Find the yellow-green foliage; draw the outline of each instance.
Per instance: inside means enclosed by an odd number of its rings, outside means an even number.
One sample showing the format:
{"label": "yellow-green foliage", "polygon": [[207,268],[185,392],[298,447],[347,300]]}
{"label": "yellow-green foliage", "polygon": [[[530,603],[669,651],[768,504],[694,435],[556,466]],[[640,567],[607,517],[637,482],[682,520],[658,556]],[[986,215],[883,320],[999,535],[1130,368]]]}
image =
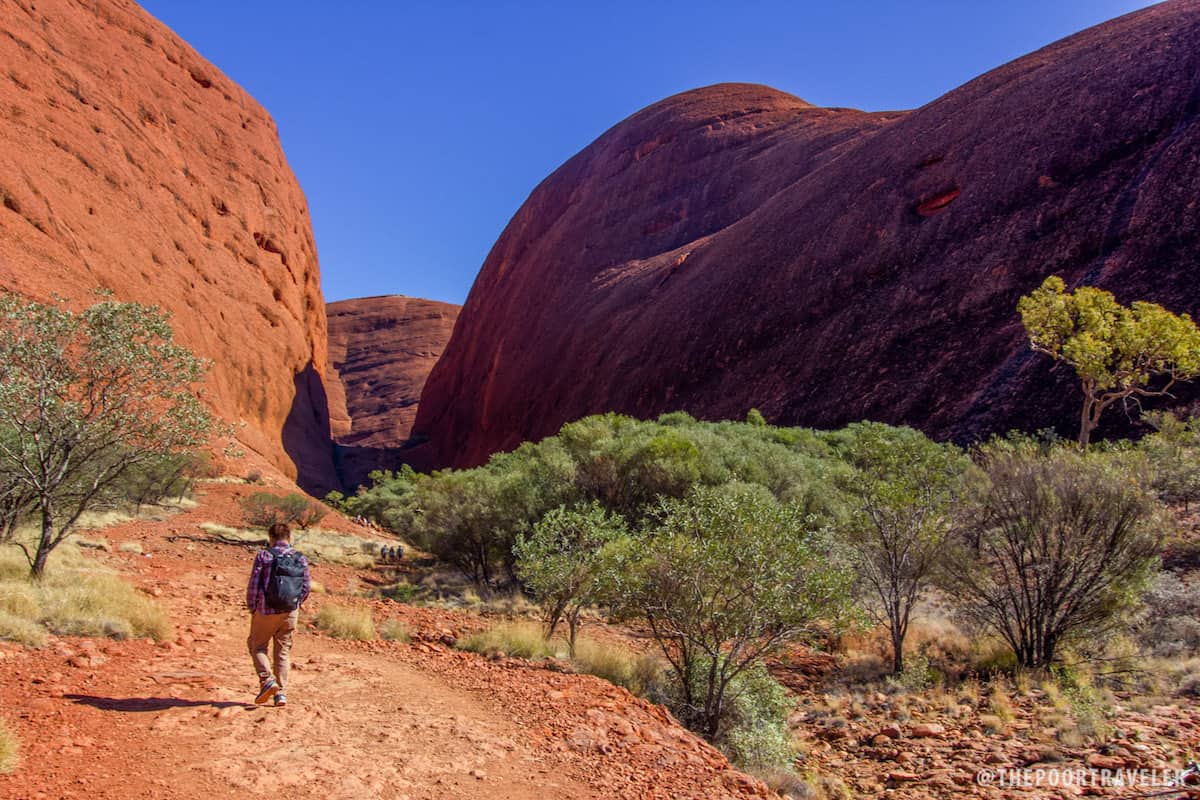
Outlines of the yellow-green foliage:
{"label": "yellow-green foliage", "polygon": [[577,641],[573,664],[579,671],[599,677],[625,688],[635,695],[643,696],[658,682],[663,666],[657,658],[649,654],[638,654],[613,644],[604,644],[581,636]]}
{"label": "yellow-green foliage", "polygon": [[410,641],[410,635],[408,629],[403,623],[395,619],[389,619],[380,626],[380,634],[381,638],[387,641],[396,641],[406,643]]}
{"label": "yellow-green foliage", "polygon": [[172,632],[168,616],[152,599],[142,594],[114,573],[107,571],[80,555],[74,547],[66,543],[56,551],[41,582],[31,582],[28,576],[28,563],[16,549],[0,549],[0,638],[34,646],[44,645],[47,632],[68,635],[130,637],[168,638]]}
{"label": "yellow-green foliage", "polygon": [[375,627],[370,612],[327,603],[320,608],[315,621],[318,628],[325,631],[335,638],[369,641],[375,639],[376,635]]}
{"label": "yellow-green foliage", "polygon": [[1033,349],[1070,364],[1080,376],[1085,399],[1079,441],[1086,446],[1104,408],[1135,393],[1157,390],[1149,384],[1153,377],[1165,374],[1167,381],[1188,380],[1200,374],[1200,330],[1187,314],[1176,315],[1158,305],[1140,300],[1124,307],[1107,291],[1084,285],[1068,293],[1063,279],[1051,275],[1031,294],[1020,299],[1018,309]]}
{"label": "yellow-green foliage", "polygon": [[505,624],[472,634],[458,641],[458,648],[487,655],[503,654],[514,657],[530,659],[544,658],[556,655],[556,648],[553,643],[546,640],[542,626],[530,622],[506,623]]}
{"label": "yellow-green foliage", "polygon": [[7,726],[3,719],[0,719],[0,774],[7,774],[13,772],[18,765],[20,760],[18,739]]}

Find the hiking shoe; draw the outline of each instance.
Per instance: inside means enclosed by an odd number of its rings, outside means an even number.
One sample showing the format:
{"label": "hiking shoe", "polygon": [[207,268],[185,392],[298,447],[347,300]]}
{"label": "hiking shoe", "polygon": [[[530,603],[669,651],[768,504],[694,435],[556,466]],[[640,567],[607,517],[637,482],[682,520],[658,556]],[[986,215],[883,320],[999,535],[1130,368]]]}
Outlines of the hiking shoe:
{"label": "hiking shoe", "polygon": [[255,699],[255,704],[261,705],[265,703],[273,697],[279,692],[279,685],[273,678],[268,680],[263,685],[259,693]]}
{"label": "hiking shoe", "polygon": [[277,691],[274,696],[274,707],[282,707],[287,705],[287,699],[285,694],[281,691]]}

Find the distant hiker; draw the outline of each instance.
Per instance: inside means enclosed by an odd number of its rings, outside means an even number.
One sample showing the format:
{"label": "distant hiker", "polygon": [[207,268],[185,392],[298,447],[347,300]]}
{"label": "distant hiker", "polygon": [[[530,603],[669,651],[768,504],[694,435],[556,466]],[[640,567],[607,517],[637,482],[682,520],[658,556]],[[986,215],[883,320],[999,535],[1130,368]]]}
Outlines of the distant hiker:
{"label": "distant hiker", "polygon": [[398,563],[402,560],[403,556],[403,548],[401,545],[397,545],[392,549],[392,553],[394,561]]}
{"label": "distant hiker", "polygon": [[[252,614],[248,646],[260,684],[260,690],[255,700],[255,704],[262,704],[274,698],[274,706],[285,706],[287,701],[284,693],[288,680],[290,664],[289,654],[301,604],[306,600],[311,590],[308,560],[290,545],[290,527],[284,523],[274,523],[269,530],[270,547],[257,553],[247,588],[246,605]],[[267,655],[268,647],[273,642],[273,669]]]}

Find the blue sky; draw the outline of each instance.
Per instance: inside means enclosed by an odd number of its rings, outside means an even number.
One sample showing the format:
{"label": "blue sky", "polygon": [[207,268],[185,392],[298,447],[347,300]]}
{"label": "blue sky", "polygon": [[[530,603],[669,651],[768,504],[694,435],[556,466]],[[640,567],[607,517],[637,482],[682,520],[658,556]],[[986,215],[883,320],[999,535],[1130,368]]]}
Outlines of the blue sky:
{"label": "blue sky", "polygon": [[855,3],[791,2],[545,2],[499,3],[292,0],[144,0],[143,5],[262,103],[278,121],[285,152],[309,200],[327,300],[396,293],[462,303],[488,250],[527,195],[548,173],[612,125],[644,106],[679,91],[724,81],[762,82],[819,104],[878,110],[917,107],[996,66],[1071,33],[1151,3],[1128,0],[1008,0],[1004,2],[881,0]]}

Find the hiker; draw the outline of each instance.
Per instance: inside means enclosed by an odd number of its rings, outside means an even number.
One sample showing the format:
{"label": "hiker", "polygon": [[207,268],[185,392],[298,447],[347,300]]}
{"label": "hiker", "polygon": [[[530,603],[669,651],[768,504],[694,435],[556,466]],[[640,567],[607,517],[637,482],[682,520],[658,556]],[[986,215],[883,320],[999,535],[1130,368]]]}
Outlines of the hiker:
{"label": "hiker", "polygon": [[[301,604],[306,600],[310,592],[310,574],[307,559],[290,545],[290,527],[284,523],[275,523],[268,530],[270,547],[257,553],[247,588],[246,605],[252,614],[248,646],[260,684],[260,690],[254,702],[261,705],[272,699],[278,708],[287,704],[284,691],[288,681],[290,663],[289,654]],[[268,647],[273,642],[273,667],[267,656]]]}

